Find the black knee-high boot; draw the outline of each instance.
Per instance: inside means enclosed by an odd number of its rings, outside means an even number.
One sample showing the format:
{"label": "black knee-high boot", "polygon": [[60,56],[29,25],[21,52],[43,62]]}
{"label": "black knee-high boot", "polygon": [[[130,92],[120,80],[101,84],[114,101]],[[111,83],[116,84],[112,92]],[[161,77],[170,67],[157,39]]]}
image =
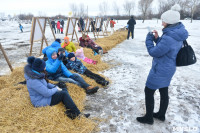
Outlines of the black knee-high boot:
{"label": "black knee-high boot", "polygon": [[153,117],[158,119],[162,121],[165,121],[165,117],[166,111],[168,107],[169,100],[168,91],[168,87],[163,88],[159,89],[160,95],[160,108],[158,112],[157,113],[153,113]]}
{"label": "black knee-high boot", "polygon": [[153,124],[153,116],[154,102],[154,94],[155,90],[150,89],[147,87],[145,87],[145,97],[146,111],[146,115],[142,117],[137,117],[137,121],[141,122],[139,123]]}

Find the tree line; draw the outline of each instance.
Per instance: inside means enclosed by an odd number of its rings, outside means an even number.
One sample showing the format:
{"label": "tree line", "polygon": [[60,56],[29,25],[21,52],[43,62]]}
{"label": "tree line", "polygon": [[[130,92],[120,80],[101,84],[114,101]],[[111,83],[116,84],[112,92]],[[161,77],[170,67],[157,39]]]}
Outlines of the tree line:
{"label": "tree line", "polygon": [[[187,18],[191,18],[191,23],[193,19],[200,19],[200,0],[158,0],[158,2],[156,6],[152,7],[152,4],[154,0],[139,0],[138,4],[133,0],[125,0],[123,4],[124,5],[119,6],[116,2],[111,4],[113,5],[111,7],[106,1],[102,1],[99,5],[99,13],[97,16],[103,17],[105,18],[109,17],[120,20],[127,19],[128,19],[133,15],[136,8],[137,8],[139,12],[137,15],[134,15],[135,18],[143,20],[143,22],[147,19],[157,18],[159,19],[162,13],[163,13],[171,8],[174,4],[178,3],[181,7],[181,12],[180,10],[181,18],[182,19]],[[69,7],[73,14],[71,15],[74,17],[87,17],[88,15],[88,7],[83,4],[83,3],[78,4],[72,3],[74,4],[69,4]],[[19,13],[18,18],[22,20],[31,20],[34,15],[30,13],[28,14],[20,14]],[[57,15],[53,16],[50,18],[59,19],[66,19],[67,17],[68,16],[58,14],[60,15]],[[111,9],[113,11],[113,15],[108,15],[108,11],[109,13]],[[42,13],[39,13],[39,16],[45,16],[45,13],[40,12]],[[136,7],[136,3],[137,5],[137,7]]]}

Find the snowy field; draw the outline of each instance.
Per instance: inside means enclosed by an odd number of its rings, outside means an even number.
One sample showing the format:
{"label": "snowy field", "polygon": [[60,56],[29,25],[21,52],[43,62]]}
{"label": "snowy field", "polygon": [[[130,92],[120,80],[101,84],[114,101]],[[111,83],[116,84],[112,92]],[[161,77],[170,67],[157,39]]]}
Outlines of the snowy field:
{"label": "snowy field", "polygon": [[[168,109],[166,115],[166,122],[161,122],[154,119],[154,125],[147,125],[141,124],[136,121],[136,117],[141,116],[145,113],[144,96],[144,90],[146,78],[151,67],[152,58],[148,54],[145,45],[145,40],[147,32],[147,26],[157,30],[160,36],[162,34],[161,29],[162,31],[161,21],[149,20],[144,23],[141,21],[135,21],[138,23],[135,27],[135,39],[126,40],[105,54],[102,59],[113,66],[108,70],[101,72],[112,81],[106,89],[101,88],[95,95],[87,96],[86,108],[85,112],[90,112],[92,117],[97,117],[106,120],[100,123],[100,132],[105,133],[111,132],[116,133],[183,133],[200,133],[200,61],[200,47],[199,43],[200,39],[200,21],[194,21],[191,24],[188,20],[182,21],[189,33],[188,43],[193,47],[197,58],[197,63],[191,66],[178,68],[169,87],[169,94],[170,100]],[[5,49],[8,56],[11,61],[12,65],[17,66],[23,62],[26,62],[26,56],[28,56],[30,49],[30,34],[31,24],[23,24],[24,28],[24,33],[20,33],[17,22],[0,22],[0,41]],[[0,75],[9,72],[9,70],[5,61],[0,51]],[[53,41],[53,37],[49,28],[47,26],[46,36],[50,45]],[[155,113],[159,108],[159,92],[156,90],[155,97]],[[126,26],[127,21],[118,21],[115,28],[116,29]],[[35,55],[40,48],[40,43],[34,43],[34,50],[33,52]],[[56,34],[57,39],[58,38],[64,39],[64,34]],[[79,32],[78,34],[79,38],[81,35]]]}

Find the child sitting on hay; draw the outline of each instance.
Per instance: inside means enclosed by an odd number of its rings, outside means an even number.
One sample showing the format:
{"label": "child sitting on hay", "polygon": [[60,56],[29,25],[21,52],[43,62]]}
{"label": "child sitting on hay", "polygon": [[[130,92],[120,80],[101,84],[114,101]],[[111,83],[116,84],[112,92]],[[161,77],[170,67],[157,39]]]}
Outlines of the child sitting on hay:
{"label": "child sitting on hay", "polygon": [[67,52],[70,52],[68,53],[72,52],[76,52],[76,48],[73,42],[70,42],[68,37],[66,37],[68,36],[64,37],[64,41],[65,42],[61,43],[61,47],[67,50]]}
{"label": "child sitting on hay", "polygon": [[92,72],[85,67],[80,60],[77,59],[73,53],[69,53],[68,58],[68,64],[67,62],[66,67],[70,70],[74,70],[74,71],[84,75],[90,78],[95,80],[97,83],[102,85],[105,86],[109,84],[109,81],[107,81],[102,77],[99,75]]}
{"label": "child sitting on hay", "polygon": [[57,51],[55,49],[51,48],[49,48],[46,52],[48,59],[46,62],[46,70],[48,73],[48,79],[56,81],[60,81],[73,83],[78,85],[85,89],[86,93],[88,94],[92,94],[97,92],[99,88],[98,86],[95,87],[91,86],[85,82],[85,81],[79,74],[75,73],[71,73],[66,67],[63,63],[62,61],[65,56],[65,50],[63,55],[63,53],[58,53],[59,56],[57,56]]}
{"label": "child sitting on hay", "polygon": [[84,53],[83,48],[76,50],[76,48],[73,42],[70,42],[68,37],[66,36],[64,39],[64,41],[61,45],[61,47],[66,49],[68,53],[69,52],[74,52],[76,56],[77,57],[81,59],[85,62],[89,64],[95,64],[98,62],[96,61],[95,61],[89,58],[85,57]]}
{"label": "child sitting on hay", "polygon": [[[45,74],[41,72],[43,72],[46,66],[46,62],[38,58],[31,56],[32,57],[28,57],[27,62],[29,63],[25,66],[24,71],[24,76],[26,80],[27,84],[27,87],[29,94],[32,105],[36,107],[48,106],[46,105],[52,106],[57,104],[61,102],[62,101],[65,106],[66,110],[65,113],[69,118],[74,119],[81,114],[80,111],[75,104],[69,94],[66,87],[64,88],[60,88],[52,84],[47,82],[45,79]],[[89,118],[90,114],[85,114],[85,117]]]}
{"label": "child sitting on hay", "polygon": [[80,43],[79,46],[84,47],[91,48],[95,53],[103,55],[102,54],[108,53],[106,52],[108,51],[104,51],[101,46],[97,45],[94,41],[92,41],[88,35],[83,34],[82,37],[79,38]]}
{"label": "child sitting on hay", "polygon": [[83,48],[79,48],[81,49],[76,50],[75,56],[78,58],[82,59],[83,61],[89,64],[97,64],[97,61],[95,61],[89,58],[85,57],[84,53]]}

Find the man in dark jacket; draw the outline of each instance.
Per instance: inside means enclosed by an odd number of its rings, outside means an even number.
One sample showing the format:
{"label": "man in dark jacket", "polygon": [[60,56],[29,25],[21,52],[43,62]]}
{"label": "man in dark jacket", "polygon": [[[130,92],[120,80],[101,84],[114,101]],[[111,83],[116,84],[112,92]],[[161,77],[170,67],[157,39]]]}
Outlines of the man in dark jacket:
{"label": "man in dark jacket", "polygon": [[131,18],[128,22],[127,25],[128,23],[128,32],[127,39],[129,39],[130,33],[131,31],[132,38],[133,40],[134,36],[134,26],[136,23],[136,22],[133,17],[132,15]]}
{"label": "man in dark jacket", "polygon": [[61,20],[61,24],[64,30],[64,20]]}
{"label": "man in dark jacket", "polygon": [[54,19],[52,19],[51,24],[53,29],[54,29],[56,35],[55,23]]}
{"label": "man in dark jacket", "polygon": [[79,22],[81,27],[80,27],[83,32],[84,30],[84,21],[82,17],[80,17]]}

